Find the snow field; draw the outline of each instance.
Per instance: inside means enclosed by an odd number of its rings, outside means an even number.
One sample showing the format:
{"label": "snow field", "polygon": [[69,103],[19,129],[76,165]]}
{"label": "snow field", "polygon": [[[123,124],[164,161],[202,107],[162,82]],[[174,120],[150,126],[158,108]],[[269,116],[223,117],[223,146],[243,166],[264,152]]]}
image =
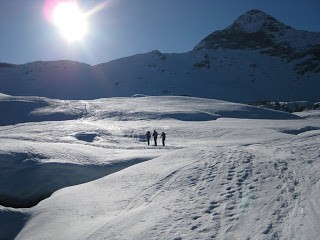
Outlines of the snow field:
{"label": "snow field", "polygon": [[[17,209],[2,207],[0,213],[0,222],[8,224],[8,228],[0,228],[0,235],[9,238],[16,235],[16,239],[315,239],[317,229],[310,226],[318,226],[320,221],[317,208],[319,193],[319,166],[320,121],[315,112],[295,115],[214,100],[180,97],[144,97],[140,98],[121,98],[86,101],[70,101],[69,105],[57,104],[61,110],[86,104],[86,114],[82,114],[81,118],[67,121],[52,121],[26,122],[21,118],[20,124],[0,126],[0,146],[2,175],[0,185],[1,197],[5,192],[11,194],[14,203],[25,193],[43,194],[46,190],[51,189],[52,195],[31,208]],[[144,136],[145,132],[154,130],[167,132],[166,147],[147,146]],[[32,112],[42,112],[41,108],[35,108]],[[9,185],[13,179],[17,180],[14,185]]]}

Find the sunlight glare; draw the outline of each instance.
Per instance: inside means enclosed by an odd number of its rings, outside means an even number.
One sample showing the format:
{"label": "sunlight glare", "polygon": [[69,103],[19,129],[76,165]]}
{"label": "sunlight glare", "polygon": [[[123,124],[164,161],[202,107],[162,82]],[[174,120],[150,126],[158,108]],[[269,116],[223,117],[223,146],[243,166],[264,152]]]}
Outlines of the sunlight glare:
{"label": "sunlight glare", "polygon": [[88,25],[87,20],[84,13],[82,13],[79,7],[76,2],[60,2],[54,7],[52,15],[52,20],[59,30],[61,34],[67,41],[72,42],[79,41],[83,40],[88,31]]}
{"label": "sunlight glare", "polygon": [[60,34],[66,41],[70,43],[79,42],[84,43],[85,38],[89,33],[89,31],[93,31],[89,27],[89,21],[92,16],[106,8],[108,8],[113,2],[112,0],[104,1],[100,3],[93,6],[92,8],[85,11],[80,7],[78,0],[44,0],[43,10],[44,16],[47,21],[55,26],[58,30]]}

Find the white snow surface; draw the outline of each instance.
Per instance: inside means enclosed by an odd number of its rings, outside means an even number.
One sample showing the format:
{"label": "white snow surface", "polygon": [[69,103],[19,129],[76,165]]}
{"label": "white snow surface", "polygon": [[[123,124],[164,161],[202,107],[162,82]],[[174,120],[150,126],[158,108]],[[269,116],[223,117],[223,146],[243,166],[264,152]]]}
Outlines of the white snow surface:
{"label": "white snow surface", "polygon": [[[319,235],[320,177],[320,112],[316,111],[291,114],[211,99],[183,97],[153,97],[143,96],[132,98],[115,98],[91,100],[66,101],[35,97],[14,97],[0,94],[0,111],[11,116],[14,121],[10,123],[10,116],[0,123],[0,201],[7,204],[0,207],[0,239],[198,239],[317,239]],[[146,144],[145,132],[155,130],[167,133],[166,146],[161,146],[161,138],[156,146]],[[29,107],[21,114],[17,111],[10,112],[7,105],[21,109],[21,101]],[[33,207],[11,208],[22,203],[35,203]],[[64,113],[57,118],[57,112]]]}

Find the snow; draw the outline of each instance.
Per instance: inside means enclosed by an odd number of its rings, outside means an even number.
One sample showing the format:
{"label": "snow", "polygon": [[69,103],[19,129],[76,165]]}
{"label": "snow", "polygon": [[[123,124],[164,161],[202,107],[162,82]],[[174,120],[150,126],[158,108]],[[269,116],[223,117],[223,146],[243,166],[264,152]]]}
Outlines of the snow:
{"label": "snow", "polygon": [[[312,52],[316,52],[316,46],[320,44],[320,33],[312,33],[290,29],[273,33],[275,43],[282,44],[288,43],[296,54],[288,55],[278,50],[274,52],[280,56],[271,56],[259,52],[266,49],[241,49],[241,42],[238,49],[219,49],[215,50],[209,49],[196,50],[178,54],[164,54],[157,51],[136,55],[93,66],[70,61],[37,62],[14,66],[10,68],[0,68],[0,92],[17,96],[21,95],[38,96],[61,99],[93,99],[109,97],[126,97],[152,95],[166,95],[189,96],[216,99],[242,103],[258,101],[294,101],[303,100],[312,102],[319,101],[318,89],[320,88],[319,77],[319,72],[309,71],[302,74],[297,73],[313,58]],[[252,24],[259,24],[255,20]],[[250,27],[250,23],[244,26]]]}
{"label": "snow", "polygon": [[[9,113],[16,117],[11,121],[9,117],[0,125],[0,200],[2,205],[0,209],[0,239],[215,239],[317,239],[320,221],[319,214],[320,127],[319,110],[292,114],[211,99],[183,97],[143,97],[64,101],[35,97],[15,97],[0,95],[0,112],[9,114],[8,104],[21,110],[21,102],[30,104],[23,114]],[[147,146],[145,136],[146,130],[167,133],[166,146]],[[63,117],[55,118],[56,112],[63,112]]]}

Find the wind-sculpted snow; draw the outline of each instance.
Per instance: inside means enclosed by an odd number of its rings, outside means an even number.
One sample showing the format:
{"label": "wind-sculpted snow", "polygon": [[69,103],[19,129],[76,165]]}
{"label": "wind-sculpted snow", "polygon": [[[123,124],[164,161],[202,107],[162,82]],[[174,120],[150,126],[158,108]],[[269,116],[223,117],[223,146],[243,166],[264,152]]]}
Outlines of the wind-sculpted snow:
{"label": "wind-sculpted snow", "polygon": [[35,97],[14,97],[6,95],[0,95],[0,113],[1,111],[0,125],[10,125],[20,123],[30,122],[51,121],[57,121],[74,119],[78,118],[82,116],[84,112],[83,106],[74,106],[70,107],[70,102],[67,101],[51,100],[45,98]]}
{"label": "wind-sculpted snow", "polygon": [[[214,100],[208,100],[184,97],[166,97],[122,98],[116,98],[86,101],[72,101],[54,100],[36,97],[24,97],[0,96],[0,112],[4,112],[0,120],[0,125],[9,125],[28,122],[55,121],[71,120],[91,116],[89,117],[105,118],[126,121],[133,120],[154,119],[174,119],[184,121],[208,121],[215,120],[222,117],[234,118],[275,119],[291,119],[298,118],[296,115],[243,105]],[[192,104],[194,109],[189,109],[188,104]]]}
{"label": "wind-sculpted snow", "polygon": [[0,167],[2,180],[0,184],[0,205],[17,208],[26,208],[34,206],[57,190],[61,188],[91,181],[105,176],[135,164],[148,160],[143,158],[139,159],[132,159],[125,161],[121,161],[103,166],[95,165],[87,165],[53,162],[45,163],[41,161],[44,156],[40,156],[23,153],[12,153],[10,154],[0,154],[0,159],[1,165]]}
{"label": "wind-sculpted snow", "polygon": [[118,161],[115,163],[104,165],[85,165],[69,163],[50,162],[46,162],[46,156],[29,153],[11,153],[9,154],[0,154],[0,160],[1,164],[0,168],[2,181],[0,183],[0,205],[17,208],[22,207],[26,208],[31,207],[37,204],[42,200],[48,197],[55,191],[64,187],[70,186],[87,182],[100,178],[112,173],[123,169],[129,166],[148,160],[143,158],[139,159],[130,159],[130,161]]}
{"label": "wind-sculpted snow", "polygon": [[[0,95],[2,100],[11,101],[13,105],[19,101],[31,101],[36,107],[28,110],[37,116],[39,121],[18,123],[8,121],[5,126],[0,126],[0,206],[0,223],[0,238],[9,239],[113,239],[307,239],[316,239],[317,231],[302,222],[308,222],[317,227],[320,223],[316,206],[319,196],[320,123],[318,111],[292,114],[216,100],[186,97],[145,97],[62,101],[41,98],[42,106],[36,105],[40,98],[32,97],[13,97]],[[154,129],[167,135],[165,148],[158,138],[158,146],[154,146],[153,138],[149,147],[146,142],[145,133]],[[73,115],[74,119],[45,120],[47,116],[58,111]],[[27,207],[31,208],[13,209],[9,207]]]}
{"label": "wind-sculpted snow", "polygon": [[268,119],[295,119],[300,118],[295,115],[273,110],[249,106],[242,104],[236,104],[223,101],[209,99],[186,97],[177,97],[173,96],[169,97],[163,97],[160,96],[156,97],[130,98],[114,98],[86,101],[87,109],[87,115],[94,118],[102,119],[110,119],[126,121],[129,120],[150,120],[173,119],[183,121],[208,121],[215,120],[219,118]]}

